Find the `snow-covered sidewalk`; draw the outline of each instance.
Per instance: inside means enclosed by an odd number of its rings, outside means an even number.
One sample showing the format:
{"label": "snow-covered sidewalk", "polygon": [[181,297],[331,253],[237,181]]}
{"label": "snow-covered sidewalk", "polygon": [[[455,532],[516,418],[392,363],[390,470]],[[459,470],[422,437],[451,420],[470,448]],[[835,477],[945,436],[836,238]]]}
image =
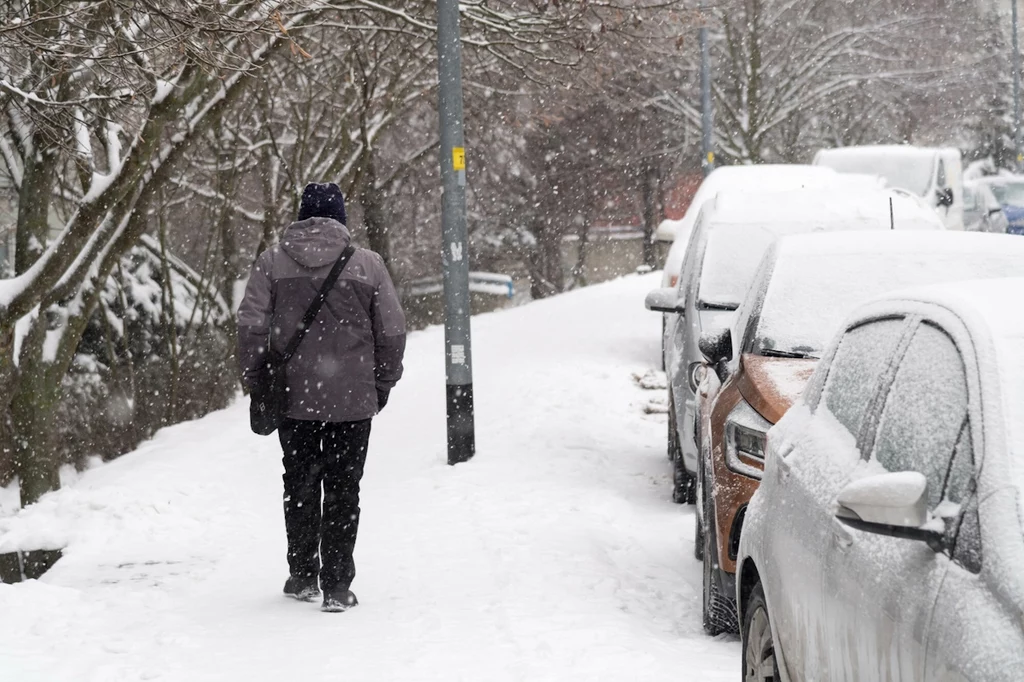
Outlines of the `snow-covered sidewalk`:
{"label": "snow-covered sidewalk", "polygon": [[0,586],[0,680],[36,682],[352,680],[356,681],[731,680],[740,677],[739,645],[733,640],[705,638],[700,623],[700,566],[692,557],[693,511],[671,504],[664,415],[645,415],[643,406],[662,392],[643,391],[632,377],[657,363],[659,317],[643,310],[643,294],[658,283],[658,274],[624,279],[474,320],[478,453],[472,462],[452,468],[445,465],[443,332],[435,328],[410,336],[406,377],[376,422],[366,473],[355,585],[362,605],[347,614],[327,614],[279,595],[286,573],[279,453],[278,441],[249,433],[245,402],[198,421],[166,429],[129,456],[85,473],[79,481],[12,519],[0,520],[0,550],[28,541],[68,545],[64,557],[42,581]]}

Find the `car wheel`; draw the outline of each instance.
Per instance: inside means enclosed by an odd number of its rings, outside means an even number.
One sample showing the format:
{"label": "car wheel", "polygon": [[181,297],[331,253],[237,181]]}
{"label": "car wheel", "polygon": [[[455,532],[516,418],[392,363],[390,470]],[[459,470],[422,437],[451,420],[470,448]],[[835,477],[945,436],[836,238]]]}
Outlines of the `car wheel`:
{"label": "car wheel", "polygon": [[743,682],[780,682],[780,678],[769,614],[762,586],[759,582],[752,591],[745,615],[742,640],[743,648]]}
{"label": "car wheel", "polygon": [[702,561],[704,557],[704,544],[703,529],[700,518],[695,512],[694,516],[695,520],[695,530],[694,553],[695,560]]}
{"label": "car wheel", "polygon": [[672,463],[673,471],[673,501],[678,504],[694,504],[696,501],[696,477],[687,470],[681,453],[678,452]]}
{"label": "car wheel", "polygon": [[661,370],[666,372],[667,368],[665,357],[666,353],[666,346],[667,318],[663,313],[662,318],[661,350]]}
{"label": "car wheel", "polygon": [[[718,552],[715,526],[710,509],[710,502],[706,501],[704,513],[705,523],[703,537],[703,626],[707,634],[712,636],[724,633],[735,633],[737,629],[734,601],[720,592],[718,571],[722,570],[717,565]],[[709,498],[705,490],[705,500]]]}
{"label": "car wheel", "polygon": [[678,435],[677,420],[671,388],[668,393],[668,426],[667,449],[667,456],[669,461],[675,461],[677,455],[681,458],[681,449]]}

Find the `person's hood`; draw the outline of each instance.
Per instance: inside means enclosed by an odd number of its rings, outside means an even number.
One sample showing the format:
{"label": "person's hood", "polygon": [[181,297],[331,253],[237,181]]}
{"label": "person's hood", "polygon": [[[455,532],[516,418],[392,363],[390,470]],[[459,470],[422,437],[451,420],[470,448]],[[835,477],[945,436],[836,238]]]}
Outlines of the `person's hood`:
{"label": "person's hood", "polygon": [[801,395],[818,361],[814,359],[796,359],[768,357],[745,353],[742,358],[743,372],[739,385],[740,391],[744,398],[760,415],[773,424],[777,422]]}
{"label": "person's hood", "polygon": [[286,229],[281,241],[281,247],[284,252],[303,267],[316,268],[336,262],[345,248],[351,243],[351,235],[346,226],[334,219],[318,217],[291,223]]}

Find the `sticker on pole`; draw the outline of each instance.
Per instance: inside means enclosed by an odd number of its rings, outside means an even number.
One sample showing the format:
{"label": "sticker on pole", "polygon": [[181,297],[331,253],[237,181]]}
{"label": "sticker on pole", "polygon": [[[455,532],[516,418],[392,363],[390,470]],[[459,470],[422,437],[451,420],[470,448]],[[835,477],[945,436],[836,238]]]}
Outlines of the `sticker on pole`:
{"label": "sticker on pole", "polygon": [[454,147],[452,151],[453,167],[454,171],[464,171],[466,167],[465,147]]}
{"label": "sticker on pole", "polygon": [[451,347],[451,363],[454,365],[465,365],[467,360],[466,355],[466,349],[464,345],[458,344],[453,344]]}

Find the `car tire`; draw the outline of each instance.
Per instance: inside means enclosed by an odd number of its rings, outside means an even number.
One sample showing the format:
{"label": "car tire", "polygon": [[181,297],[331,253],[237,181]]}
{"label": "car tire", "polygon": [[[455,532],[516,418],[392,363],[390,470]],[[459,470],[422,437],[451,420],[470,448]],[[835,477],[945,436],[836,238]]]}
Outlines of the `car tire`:
{"label": "car tire", "polygon": [[694,504],[696,501],[696,477],[687,470],[681,454],[677,454],[672,463],[673,473],[673,501],[678,504]]}
{"label": "car tire", "polygon": [[722,570],[717,565],[715,560],[718,556],[716,533],[707,493],[706,492],[704,516],[706,521],[703,534],[703,607],[702,612],[704,629],[707,634],[713,636],[725,633],[736,633],[738,628],[734,601],[721,592],[718,573]]}
{"label": "car tire", "polygon": [[670,462],[675,460],[677,456],[681,457],[681,448],[678,435],[678,427],[674,403],[674,399],[672,395],[671,389],[668,390],[668,421],[667,444],[667,457]]}
{"label": "car tire", "polygon": [[742,658],[743,682],[781,682],[772,631],[770,617],[762,585],[758,582],[752,591],[746,609],[742,634]]}
{"label": "car tire", "polygon": [[696,477],[686,469],[679,439],[674,401],[670,391],[669,397],[668,442],[668,459],[672,462],[673,480],[673,501],[678,504],[694,504],[696,500]]}
{"label": "car tire", "polygon": [[660,367],[662,371],[667,371],[666,356],[666,346],[667,316],[663,314],[662,317],[661,351]]}
{"label": "car tire", "polygon": [[699,561],[702,561],[704,557],[704,534],[700,518],[696,513],[694,514],[695,522],[694,558]]}

